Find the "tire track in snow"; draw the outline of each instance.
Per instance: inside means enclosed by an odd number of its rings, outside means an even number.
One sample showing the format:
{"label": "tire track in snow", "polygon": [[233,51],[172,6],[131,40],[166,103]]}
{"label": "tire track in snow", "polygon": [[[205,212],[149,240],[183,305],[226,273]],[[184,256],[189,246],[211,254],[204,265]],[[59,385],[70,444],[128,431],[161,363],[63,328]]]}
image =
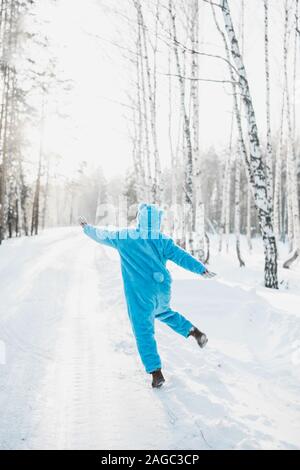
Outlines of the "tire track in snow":
{"label": "tire track in snow", "polygon": [[[57,310],[60,314],[61,298],[62,294],[56,282],[45,285],[44,273],[51,282],[48,272],[60,259],[64,259],[67,266],[69,265],[68,257],[70,253],[66,239],[61,237],[57,240],[52,240],[51,245],[56,246],[49,259],[48,243],[45,243],[45,250],[41,249],[39,241],[36,246],[33,239],[20,239],[4,255],[5,278],[7,282],[1,292],[1,299],[4,309],[0,317],[0,333],[6,347],[6,364],[0,367],[1,384],[0,397],[1,414],[0,423],[0,447],[9,447],[14,449],[27,448],[29,438],[33,431],[33,422],[39,415],[38,392],[43,380],[46,367],[51,361],[55,338],[56,323],[53,319],[52,311]],[[44,267],[39,270],[40,276],[31,277],[28,272],[27,265],[24,259],[30,260],[31,268],[36,264]],[[41,301],[37,304],[33,301],[38,294]],[[49,241],[49,236],[44,239]]]}

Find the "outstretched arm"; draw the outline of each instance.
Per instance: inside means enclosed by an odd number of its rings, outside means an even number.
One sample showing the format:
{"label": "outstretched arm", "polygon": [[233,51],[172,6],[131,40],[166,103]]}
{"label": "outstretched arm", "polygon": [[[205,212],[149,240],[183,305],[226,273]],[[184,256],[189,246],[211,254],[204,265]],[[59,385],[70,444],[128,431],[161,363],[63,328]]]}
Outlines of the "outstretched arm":
{"label": "outstretched arm", "polygon": [[205,277],[213,277],[215,273],[210,273],[207,269],[204,264],[203,264],[193,256],[183,249],[174,243],[173,239],[167,239],[165,249],[165,256],[168,260],[172,261],[185,269],[190,271],[204,276]]}
{"label": "outstretched arm", "polygon": [[115,248],[117,248],[118,235],[116,231],[110,230],[108,230],[104,228],[99,227],[95,227],[87,223],[86,219],[85,218],[80,216],[79,218],[79,222],[82,227],[83,227],[84,233],[95,241],[101,244]]}

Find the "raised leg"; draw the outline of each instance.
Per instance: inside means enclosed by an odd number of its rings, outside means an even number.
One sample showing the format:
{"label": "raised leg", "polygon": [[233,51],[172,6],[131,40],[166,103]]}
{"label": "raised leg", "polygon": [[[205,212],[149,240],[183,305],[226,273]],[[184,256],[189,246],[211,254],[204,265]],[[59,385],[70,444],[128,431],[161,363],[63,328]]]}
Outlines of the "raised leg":
{"label": "raised leg", "polygon": [[171,309],[166,310],[166,311],[159,313],[155,315],[155,318],[161,321],[166,324],[176,332],[181,335],[187,338],[190,332],[193,327],[193,324],[182,315],[180,313],[176,312]]}

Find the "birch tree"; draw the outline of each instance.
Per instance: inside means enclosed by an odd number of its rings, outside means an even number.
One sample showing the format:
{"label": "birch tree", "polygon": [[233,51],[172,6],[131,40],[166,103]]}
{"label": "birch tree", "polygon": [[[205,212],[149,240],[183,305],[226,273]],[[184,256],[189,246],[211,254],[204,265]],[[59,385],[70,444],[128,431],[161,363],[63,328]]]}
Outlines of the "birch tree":
{"label": "birch tree", "polygon": [[3,240],[7,228],[9,237],[13,236],[13,224],[15,227],[15,232],[19,234],[20,221],[25,219],[21,215],[22,206],[20,198],[24,193],[18,185],[23,184],[22,165],[20,151],[21,140],[20,137],[20,130],[21,122],[20,120],[21,108],[23,106],[24,94],[18,79],[18,73],[14,59],[18,51],[22,33],[21,25],[21,21],[27,10],[27,2],[20,3],[15,0],[10,1],[2,0],[0,8],[0,50],[1,60],[0,83],[1,108],[0,115],[0,245]]}
{"label": "birch tree", "polygon": [[280,235],[283,229],[281,225],[281,217],[282,195],[281,191],[282,181],[283,153],[283,132],[284,122],[285,96],[285,89],[283,92],[281,110],[281,114],[279,134],[276,156],[275,167],[274,195],[274,230],[277,241],[280,239]]}
{"label": "birch tree", "polygon": [[222,250],[223,244],[223,239],[224,233],[226,238],[226,250],[228,253],[229,247],[230,218],[230,194],[231,184],[232,150],[233,128],[233,116],[232,114],[231,127],[230,138],[229,142],[229,146],[225,154],[225,159],[224,172],[223,183],[221,207],[221,217],[219,237],[219,252],[223,251]]}
{"label": "birch tree", "polygon": [[266,168],[263,159],[263,155],[259,137],[257,123],[251,95],[250,88],[242,55],[241,56],[239,41],[236,34],[232,19],[230,8],[227,0],[221,0],[220,5],[223,17],[225,29],[229,44],[232,59],[235,65],[236,81],[243,99],[243,103],[246,113],[248,128],[248,134],[250,145],[250,153],[249,166],[251,179],[253,186],[253,191],[263,240],[265,257],[265,286],[271,288],[278,288],[277,267],[277,247],[272,224],[272,208],[268,200]]}
{"label": "birch tree", "polygon": [[153,186],[151,167],[151,154],[150,147],[149,124],[149,116],[147,98],[146,84],[145,77],[145,64],[143,52],[142,48],[142,44],[141,25],[139,21],[139,11],[138,13],[138,59],[140,63],[139,69],[140,75],[138,80],[140,84],[140,91],[142,103],[143,111],[141,115],[144,127],[144,142],[145,160],[146,158],[145,167],[145,173],[147,172],[145,179],[145,196],[147,200],[150,200]]}
{"label": "birch tree", "polygon": [[31,235],[36,235],[38,234],[40,219],[40,209],[41,187],[42,167],[44,155],[44,139],[45,117],[45,107],[46,105],[45,90],[43,91],[42,102],[41,116],[40,127],[40,137],[39,154],[37,174],[35,184],[33,201],[32,208],[31,231]]}
{"label": "birch tree", "polygon": [[272,144],[271,121],[270,96],[270,76],[269,53],[269,0],[264,0],[264,13],[265,11],[264,19],[265,37],[264,41],[265,45],[265,65],[266,87],[266,125],[267,131],[266,166],[266,178],[267,184],[268,204],[272,209],[273,201],[273,151]]}
{"label": "birch tree", "polygon": [[[241,206],[240,202],[241,184],[241,164],[243,153],[243,148],[238,144],[237,148],[235,166],[235,209],[234,222],[235,226],[236,246],[236,251],[239,263],[241,268],[246,265],[242,258],[241,254],[240,241],[241,219]],[[240,35],[241,47],[242,55],[244,52],[244,0],[242,0],[241,5],[241,14]],[[240,109],[236,109],[236,114],[240,115],[241,101],[240,99],[239,108]],[[233,83],[233,91],[236,100],[236,87]],[[243,139],[243,135],[239,140]]]}
{"label": "birch tree", "polygon": [[145,67],[149,103],[150,111],[150,123],[153,147],[154,167],[154,178],[152,190],[153,197],[153,201],[160,205],[162,201],[162,194],[163,192],[161,179],[162,173],[158,147],[157,126],[157,102],[156,98],[157,92],[157,75],[156,62],[158,34],[158,26],[159,10],[160,4],[159,0],[156,1],[155,28],[155,34],[153,50],[153,67],[151,70],[148,42],[148,34],[141,3],[140,0],[132,0],[137,11],[138,17],[138,23],[141,27],[142,37],[142,48]]}
{"label": "birch tree", "polygon": [[180,60],[179,49],[179,43],[177,37],[176,15],[174,10],[173,1],[169,0],[168,6],[171,24],[171,38],[179,84],[181,108],[183,119],[183,123],[186,152],[185,173],[185,180],[184,187],[185,199],[188,209],[187,213],[186,238],[187,245],[191,244],[191,248],[193,246],[192,233],[192,226],[194,218],[193,211],[193,199],[194,195],[193,174],[194,176],[193,167],[193,148],[191,131],[189,114],[188,113],[186,104],[185,81]]}
{"label": "birch tree", "polygon": [[[240,154],[240,158],[242,158],[246,167],[246,173],[250,168],[249,159],[244,138],[242,125],[241,112],[241,103],[238,102],[237,87],[234,69],[230,61],[231,60],[229,46],[225,35],[218,22],[213,4],[212,4],[212,12],[216,26],[222,38],[224,44],[229,73],[231,81],[233,100],[233,106],[229,154],[231,155],[232,149],[233,130],[234,118],[236,122],[238,134],[238,147]],[[240,243],[240,189],[241,167],[241,162],[238,160],[239,156],[236,152],[235,177],[235,222],[236,248],[237,256],[241,267],[245,265],[245,264],[241,256]],[[230,201],[229,197],[230,193],[230,169],[229,169],[228,182],[228,184],[224,179],[224,184],[229,185],[225,192],[225,197],[224,201],[226,209],[225,216],[225,229],[227,236],[227,252],[228,250],[228,243],[230,216]],[[244,27],[243,23],[244,11],[244,4],[242,1],[242,15],[241,28],[242,44],[243,42],[243,31]]]}
{"label": "birch tree", "polygon": [[[192,115],[193,143],[193,171],[194,175],[193,200],[193,236],[193,253],[203,260],[204,254],[204,246],[205,230],[204,225],[205,215],[202,191],[202,176],[199,144],[200,146],[199,123],[199,83],[198,79],[199,71],[199,54],[192,52],[191,77],[191,93]],[[191,15],[192,19],[191,30],[191,46],[193,51],[199,51],[199,0],[193,0],[191,8]]]}
{"label": "birch tree", "polygon": [[289,184],[290,210],[290,222],[292,217],[293,231],[293,252],[290,258],[286,260],[283,266],[288,269],[299,256],[300,252],[300,230],[299,209],[298,194],[297,171],[297,163],[293,124],[290,94],[290,89],[288,69],[289,32],[290,16],[290,10],[291,8],[289,0],[285,0],[284,9],[285,16],[284,37],[284,73],[286,102],[286,111],[288,134],[288,146],[287,169],[287,175]]}

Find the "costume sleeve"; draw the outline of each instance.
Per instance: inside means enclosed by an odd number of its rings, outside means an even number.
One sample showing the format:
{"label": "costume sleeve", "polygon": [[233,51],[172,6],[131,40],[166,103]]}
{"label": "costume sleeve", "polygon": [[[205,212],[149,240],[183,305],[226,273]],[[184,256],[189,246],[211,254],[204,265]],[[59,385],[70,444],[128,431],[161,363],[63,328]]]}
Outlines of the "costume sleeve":
{"label": "costume sleeve", "polygon": [[192,272],[197,274],[201,274],[206,271],[206,267],[199,261],[193,256],[183,249],[174,243],[174,242],[171,238],[165,239],[165,251],[164,249],[165,258],[175,263],[185,269]]}
{"label": "costume sleeve", "polygon": [[95,227],[91,225],[88,224],[84,226],[84,233],[88,236],[95,241],[99,243],[110,247],[117,248],[118,242],[118,232],[113,230],[109,230],[101,227]]}

